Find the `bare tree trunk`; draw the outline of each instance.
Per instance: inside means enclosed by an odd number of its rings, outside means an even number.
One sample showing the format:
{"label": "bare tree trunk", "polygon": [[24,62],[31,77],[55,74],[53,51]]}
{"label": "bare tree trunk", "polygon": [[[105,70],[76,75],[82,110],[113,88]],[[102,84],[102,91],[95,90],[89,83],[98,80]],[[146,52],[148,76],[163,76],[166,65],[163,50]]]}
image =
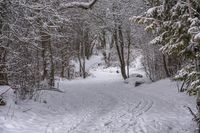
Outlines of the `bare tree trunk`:
{"label": "bare tree trunk", "polygon": [[127,79],[126,70],[126,66],[124,54],[124,45],[125,47],[124,42],[122,30],[122,27],[120,26],[118,27],[119,37],[120,48],[121,52],[119,54],[121,53],[121,72],[124,79]]}
{"label": "bare tree trunk", "polygon": [[42,47],[42,51],[43,67],[43,72],[42,79],[45,80],[45,79],[47,80],[49,85],[52,86],[54,86],[54,72],[55,74],[54,70],[53,55],[52,47],[50,39],[51,39],[51,36],[42,29],[40,29],[41,31],[40,30],[41,39]]}
{"label": "bare tree trunk", "polygon": [[1,47],[0,48],[0,85],[8,85],[8,81],[6,67],[6,58],[7,52],[5,48]]}
{"label": "bare tree trunk", "polygon": [[90,41],[89,40],[89,28],[86,28],[86,31],[88,32],[84,32],[84,47],[85,57],[89,60],[90,57],[92,53],[91,48],[92,46]]}
{"label": "bare tree trunk", "polygon": [[82,78],[82,63],[81,58],[78,54],[79,67],[79,73]]}
{"label": "bare tree trunk", "polygon": [[47,52],[47,45],[45,40],[47,39],[44,38],[46,34],[42,33],[41,32],[42,42],[42,61],[43,63],[42,62],[43,66],[42,80],[43,80],[47,79],[48,75],[47,77],[48,72],[47,67],[47,58],[46,60]]}
{"label": "bare tree trunk", "polygon": [[55,75],[55,71],[53,59],[53,55],[52,46],[50,42],[49,44],[49,50],[50,56],[49,54],[50,60],[50,75],[49,73],[50,83],[49,81],[50,86],[54,86],[55,84],[55,77],[54,79]]}
{"label": "bare tree trunk", "polygon": [[130,58],[131,46],[131,42],[130,31],[127,31],[127,35],[128,45],[128,49],[127,62],[127,76],[129,79],[130,75],[130,68],[129,70],[130,66]]}
{"label": "bare tree trunk", "polygon": [[85,47],[81,44],[80,43],[78,55],[79,67],[80,76],[84,78],[86,78],[85,65],[85,55],[84,52],[85,54],[84,50],[86,50],[82,47]]}
{"label": "bare tree trunk", "polygon": [[65,68],[64,54],[62,51],[61,56],[61,73],[60,74],[61,78],[64,78]]}
{"label": "bare tree trunk", "polygon": [[167,65],[166,59],[164,53],[163,56],[163,63],[165,71],[167,77],[170,77],[170,75]]}
{"label": "bare tree trunk", "polygon": [[37,58],[36,56],[37,62],[37,69],[35,70],[37,70],[35,78],[36,76],[37,79],[36,80],[38,89],[39,87],[39,86],[41,78],[40,75],[41,77],[40,72],[40,66],[39,53],[39,49],[37,49],[36,53],[37,51]]}
{"label": "bare tree trunk", "polygon": [[86,57],[85,53],[86,55],[85,51],[86,47],[85,46],[85,42],[82,46],[83,50],[83,56],[82,54],[83,58],[82,56],[83,60],[82,64],[83,62],[82,66],[83,78],[85,79],[87,75],[86,74],[86,66],[85,68],[86,61]]}
{"label": "bare tree trunk", "polygon": [[[122,36],[123,38],[121,31],[121,29],[118,29],[119,28],[121,27],[118,27],[117,29],[115,28],[114,34],[114,38],[117,51],[120,63],[121,74],[123,78],[123,79],[127,79],[126,70],[126,66],[124,58],[124,54],[123,56],[124,52],[124,47],[123,49],[124,46]],[[118,39],[118,34],[117,34],[119,31],[119,37]],[[120,42],[120,47],[119,45]]]}
{"label": "bare tree trunk", "polygon": [[105,64],[108,66],[108,61],[107,63],[108,60],[107,59],[106,46],[106,33],[104,29],[102,32],[102,36],[101,39],[102,37],[101,42],[101,46],[103,50],[102,51],[102,52],[104,59]]}
{"label": "bare tree trunk", "polygon": [[[5,48],[3,43],[4,43],[6,42],[2,42],[0,39],[1,46],[0,44],[0,85],[8,85],[8,80],[6,68],[6,60],[7,52],[6,48]],[[0,20],[0,35],[2,35],[2,30],[3,24],[2,20]],[[7,43],[7,48],[9,45],[9,43]]]}

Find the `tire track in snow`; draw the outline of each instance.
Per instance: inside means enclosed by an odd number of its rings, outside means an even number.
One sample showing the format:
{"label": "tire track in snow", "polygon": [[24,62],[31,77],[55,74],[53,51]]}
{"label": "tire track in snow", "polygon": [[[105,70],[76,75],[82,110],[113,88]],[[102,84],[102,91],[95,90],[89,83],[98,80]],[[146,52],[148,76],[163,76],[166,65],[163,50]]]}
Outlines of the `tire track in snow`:
{"label": "tire track in snow", "polygon": [[[107,113],[109,113],[114,107],[116,103],[117,105],[116,98],[113,97],[105,93],[101,92],[96,91],[98,92],[93,92],[96,96],[97,100],[99,97],[99,103],[98,101],[96,109],[91,111],[92,112],[86,112],[90,114],[91,115],[84,118],[84,119],[74,126],[67,132],[70,133],[87,133],[92,131],[90,131],[91,129],[89,128],[94,128],[95,124],[95,120],[96,121],[102,116]],[[97,130],[99,129],[94,129]]]}
{"label": "tire track in snow", "polygon": [[[149,110],[151,109],[154,103],[151,99],[141,98],[142,97],[136,99],[140,101],[133,107],[133,103],[129,104],[128,107],[127,111],[118,117],[116,117],[113,119],[109,120],[104,124],[108,129],[109,130],[113,132],[114,130],[115,132],[116,124],[122,123],[120,127],[118,128],[121,128],[121,132],[126,133],[130,132],[133,133],[146,133],[146,128],[145,130],[143,125],[143,127],[140,127],[141,128],[140,132],[133,131],[133,127],[136,126],[140,126],[138,120],[140,117],[141,116]],[[127,104],[128,101],[123,101]],[[132,101],[133,102],[135,103],[136,102]]]}
{"label": "tire track in snow", "polygon": [[[137,104],[139,105],[135,107],[137,108],[133,108],[131,112],[132,113],[132,117],[128,123],[127,123],[128,125],[126,131],[128,133],[130,130],[130,132],[139,133],[145,133],[147,132],[144,126],[142,126],[142,125],[144,121],[142,117],[142,115],[149,111],[152,107],[154,103],[153,100],[144,98],[141,98],[140,104]],[[141,121],[142,119],[142,123]]]}

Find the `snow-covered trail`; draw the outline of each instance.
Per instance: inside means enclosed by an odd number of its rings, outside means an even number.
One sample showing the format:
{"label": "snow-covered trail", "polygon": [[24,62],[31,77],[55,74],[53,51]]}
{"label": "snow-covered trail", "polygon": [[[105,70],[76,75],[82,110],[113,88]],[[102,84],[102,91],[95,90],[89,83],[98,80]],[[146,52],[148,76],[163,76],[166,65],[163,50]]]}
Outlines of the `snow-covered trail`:
{"label": "snow-covered trail", "polygon": [[[94,77],[85,80],[65,81],[61,81],[60,88],[66,93],[59,93],[51,92],[47,94],[41,94],[47,99],[47,104],[38,105],[37,103],[28,103],[21,108],[16,106],[11,108],[11,110],[15,108],[15,112],[11,113],[8,112],[7,117],[0,116],[0,133],[76,133],[191,133],[192,118],[189,112],[184,107],[184,105],[189,106],[193,106],[194,99],[192,97],[188,97],[183,94],[176,93],[176,88],[175,83],[173,83],[168,80],[163,80],[155,84],[149,85],[145,85],[135,88],[129,84],[124,84],[119,75],[106,72],[94,72]],[[30,108],[32,109],[28,111],[23,111]]]}

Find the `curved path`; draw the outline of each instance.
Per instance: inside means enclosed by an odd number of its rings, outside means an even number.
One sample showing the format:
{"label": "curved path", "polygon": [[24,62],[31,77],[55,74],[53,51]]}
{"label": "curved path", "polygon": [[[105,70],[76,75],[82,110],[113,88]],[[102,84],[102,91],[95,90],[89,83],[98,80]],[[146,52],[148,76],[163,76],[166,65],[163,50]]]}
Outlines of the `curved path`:
{"label": "curved path", "polygon": [[[130,85],[124,84],[117,74],[109,74],[105,72],[96,72],[97,77],[90,78],[85,80],[70,81],[63,81],[60,83],[61,89],[66,93],[61,93],[49,92],[48,95],[42,94],[43,97],[47,97],[47,104],[43,104],[36,108],[33,104],[28,105],[24,105],[22,109],[15,107],[18,111],[12,116],[12,113],[8,113],[8,116],[6,120],[1,118],[0,120],[5,121],[5,123],[0,123],[0,133],[55,133],[191,133],[190,127],[192,118],[189,112],[184,107],[184,105],[188,106],[192,106],[193,98],[190,98],[181,94],[174,94],[176,91],[173,85],[167,88],[173,88],[168,91],[161,89],[166,85],[172,84],[167,80],[161,81],[160,84],[154,85],[146,85],[136,88]],[[22,113],[22,110],[29,107],[33,108],[31,110]]]}

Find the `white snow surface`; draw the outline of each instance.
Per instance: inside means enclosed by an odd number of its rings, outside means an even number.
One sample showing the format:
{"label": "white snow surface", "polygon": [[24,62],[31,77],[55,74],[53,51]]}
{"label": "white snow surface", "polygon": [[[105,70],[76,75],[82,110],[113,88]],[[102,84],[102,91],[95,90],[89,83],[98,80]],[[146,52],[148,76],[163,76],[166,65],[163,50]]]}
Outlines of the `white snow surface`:
{"label": "white snow surface", "polygon": [[[44,91],[40,93],[39,102],[30,101],[26,101],[16,104],[13,103],[14,96],[11,91],[4,97],[8,100],[7,107],[0,106],[0,133],[194,133],[195,128],[195,124],[192,120],[192,116],[184,106],[188,106],[195,110],[195,97],[190,97],[182,93],[178,93],[177,88],[177,83],[169,80],[171,79],[165,79],[155,83],[150,83],[135,87],[130,84],[125,84],[120,75],[115,72],[115,68],[109,68],[107,69],[98,69],[91,71],[92,75],[86,79],[79,79],[71,81],[61,79],[58,81],[59,87],[64,93],[52,91]],[[135,69],[134,73],[142,73],[141,70]],[[9,87],[1,87],[0,90],[5,90]]]}

